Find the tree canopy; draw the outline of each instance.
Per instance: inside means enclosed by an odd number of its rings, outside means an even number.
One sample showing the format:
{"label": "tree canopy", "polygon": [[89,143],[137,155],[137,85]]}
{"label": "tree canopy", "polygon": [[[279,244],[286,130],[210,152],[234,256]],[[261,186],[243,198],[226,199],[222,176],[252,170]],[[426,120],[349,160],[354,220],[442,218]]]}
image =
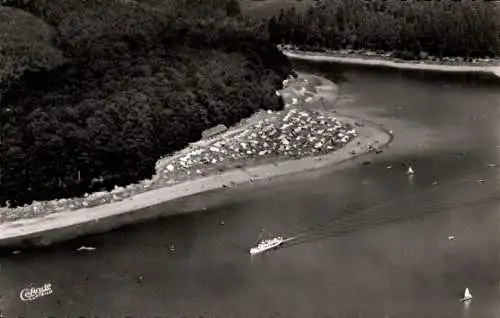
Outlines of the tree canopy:
{"label": "tree canopy", "polygon": [[[3,1],[16,9],[0,7],[1,10],[15,10],[25,15],[36,16],[35,22],[19,23],[19,28],[27,31],[26,50],[35,50],[40,47],[47,51],[45,63],[29,64],[15,78],[1,82],[6,87],[1,101],[0,186],[0,205],[8,200],[14,206],[38,200],[75,196],[104,187],[109,189],[116,185],[125,185],[153,175],[155,162],[162,156],[177,150],[200,138],[202,131],[218,124],[231,125],[261,109],[281,109],[284,103],[274,95],[283,79],[291,73],[291,65],[268,39],[265,23],[252,21],[241,16],[235,1],[217,0],[203,1],[187,0],[165,1],[43,0]],[[13,48],[7,55],[12,59],[22,55],[24,51]],[[37,23],[44,28],[36,26],[38,33],[28,31]]]}
{"label": "tree canopy", "polygon": [[411,59],[427,54],[440,57],[497,57],[500,53],[500,17],[498,4],[494,1],[478,1],[466,0],[462,1],[444,0],[440,1],[398,0],[320,0],[304,14],[297,14],[294,9],[282,11],[280,15],[269,20],[268,27],[271,39],[274,43],[299,45],[307,48],[350,49],[363,49],[375,51],[394,52]]}

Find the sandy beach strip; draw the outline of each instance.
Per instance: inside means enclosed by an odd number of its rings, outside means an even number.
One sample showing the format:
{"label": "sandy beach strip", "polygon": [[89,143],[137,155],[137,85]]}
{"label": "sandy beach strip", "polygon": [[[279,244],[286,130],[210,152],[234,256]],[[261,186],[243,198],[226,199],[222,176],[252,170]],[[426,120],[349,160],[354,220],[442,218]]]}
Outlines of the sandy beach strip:
{"label": "sandy beach strip", "polygon": [[289,58],[309,61],[322,62],[330,62],[356,65],[373,66],[395,68],[405,70],[411,70],[458,73],[481,73],[489,75],[493,75],[500,78],[500,66],[494,65],[494,64],[487,66],[481,65],[453,65],[432,63],[428,63],[424,61],[407,62],[399,61],[395,61],[377,56],[369,57],[347,56],[333,53],[313,52],[306,51],[302,52],[293,50],[281,50]]}

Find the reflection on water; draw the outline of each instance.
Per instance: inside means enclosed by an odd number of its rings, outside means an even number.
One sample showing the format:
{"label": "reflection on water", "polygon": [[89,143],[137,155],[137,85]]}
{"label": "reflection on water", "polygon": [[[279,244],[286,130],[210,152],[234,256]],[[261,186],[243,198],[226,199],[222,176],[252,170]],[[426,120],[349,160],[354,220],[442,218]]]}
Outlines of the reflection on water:
{"label": "reflection on water", "polygon": [[463,302],[463,317],[467,317],[466,318],[470,317],[469,313],[470,305],[471,305],[472,301],[467,301]]}

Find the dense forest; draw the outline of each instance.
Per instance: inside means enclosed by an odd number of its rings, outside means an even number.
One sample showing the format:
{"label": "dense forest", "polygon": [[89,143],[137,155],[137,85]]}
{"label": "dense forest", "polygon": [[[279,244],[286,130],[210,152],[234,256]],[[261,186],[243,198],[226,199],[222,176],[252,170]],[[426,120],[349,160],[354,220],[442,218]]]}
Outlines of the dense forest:
{"label": "dense forest", "polygon": [[231,125],[261,109],[281,109],[284,103],[274,93],[292,71],[290,63],[269,40],[265,21],[257,22],[241,16],[237,0],[143,0],[2,0],[0,8],[0,40],[0,98],[0,205],[16,206],[39,200],[77,196],[93,190],[127,184],[152,176],[156,162],[161,156],[175,151],[200,138],[203,130],[218,124]]}
{"label": "dense forest", "polygon": [[500,55],[500,20],[499,5],[494,1],[478,1],[466,0],[462,1],[444,0],[440,1],[398,0],[319,0],[303,14],[297,14],[293,8],[282,12],[269,20],[268,29],[272,42],[279,44],[292,44],[309,50],[328,49],[338,50],[342,49],[367,50],[378,52],[391,52],[397,57],[409,59],[421,59],[429,56],[444,57],[495,57]]}

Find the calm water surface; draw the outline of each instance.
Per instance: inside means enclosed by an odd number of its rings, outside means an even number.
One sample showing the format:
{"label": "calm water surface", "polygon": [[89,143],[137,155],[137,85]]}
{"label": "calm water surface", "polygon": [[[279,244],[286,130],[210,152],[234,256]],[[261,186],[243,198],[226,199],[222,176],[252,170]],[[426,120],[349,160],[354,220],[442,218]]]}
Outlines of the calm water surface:
{"label": "calm water surface", "polygon": [[[370,72],[318,64],[314,66],[297,65],[300,69],[324,75],[339,82],[341,97],[332,109],[348,111],[375,120],[394,132],[395,139],[383,153],[365,156],[337,167],[293,177],[286,177],[262,186],[249,185],[224,190],[218,200],[192,199],[207,208],[198,213],[159,220],[41,250],[0,257],[0,310],[5,317],[80,316],[245,317],[500,317],[500,168],[486,166],[500,162],[500,86],[463,80],[432,79],[393,73]],[[298,237],[283,248],[262,257],[249,257],[248,250],[262,234],[270,236],[279,233]],[[22,288],[52,283],[53,293],[32,302],[22,302],[18,295]],[[475,297],[469,307],[458,301],[467,286]],[[97,247],[96,251],[84,255],[73,249],[83,244]],[[410,163],[417,172],[413,178],[407,177],[403,163]]]}

